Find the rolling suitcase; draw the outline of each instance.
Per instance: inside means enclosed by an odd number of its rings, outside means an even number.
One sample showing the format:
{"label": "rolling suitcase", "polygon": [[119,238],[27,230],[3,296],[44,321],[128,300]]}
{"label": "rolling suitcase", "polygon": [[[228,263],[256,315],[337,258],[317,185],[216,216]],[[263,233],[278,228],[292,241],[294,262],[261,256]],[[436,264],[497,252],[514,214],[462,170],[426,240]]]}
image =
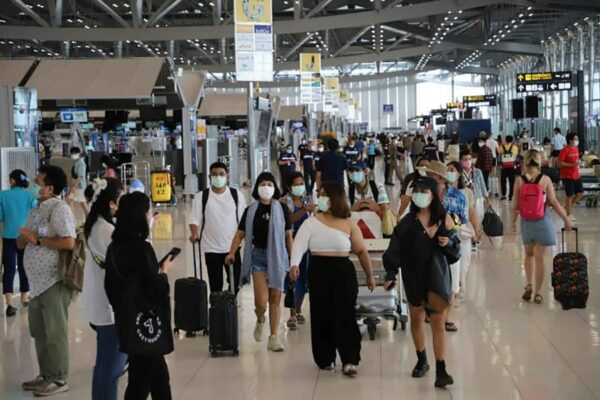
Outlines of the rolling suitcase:
{"label": "rolling suitcase", "polygon": [[215,292],[210,294],[209,329],[209,350],[212,357],[218,357],[220,352],[231,352],[233,356],[239,356],[238,343],[238,317],[237,304],[235,291],[233,265],[229,265],[230,286],[230,291]]}
{"label": "rolling suitcase", "polygon": [[568,310],[574,308],[585,308],[589,294],[589,289],[587,267],[588,262],[586,256],[578,251],[578,228],[573,228],[576,234],[576,252],[565,252],[564,227],[562,230],[562,252],[556,255],[553,260],[552,284],[554,291],[554,297],[556,301],[560,302],[564,310]]}
{"label": "rolling suitcase", "polygon": [[[193,244],[194,273],[194,277],[182,278],[175,281],[175,305],[174,316],[175,326],[174,331],[176,335],[181,330],[186,331],[186,337],[195,337],[196,333],[202,331],[205,336],[208,334],[208,297],[207,284],[202,278],[202,265],[201,261],[197,263],[195,246]],[[200,279],[198,279],[197,274],[198,268],[200,271]],[[201,252],[199,251],[199,256],[201,259]],[[198,248],[200,251],[200,246],[198,243]]]}

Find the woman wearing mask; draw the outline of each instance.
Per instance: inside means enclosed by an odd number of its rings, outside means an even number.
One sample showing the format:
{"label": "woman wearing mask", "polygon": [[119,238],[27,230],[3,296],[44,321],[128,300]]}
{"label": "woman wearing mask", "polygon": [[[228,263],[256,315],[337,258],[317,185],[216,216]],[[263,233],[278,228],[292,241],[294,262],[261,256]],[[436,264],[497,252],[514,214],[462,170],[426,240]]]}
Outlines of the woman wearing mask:
{"label": "woman wearing mask", "polygon": [[275,352],[280,352],[285,350],[279,339],[278,334],[280,319],[280,304],[286,275],[289,270],[289,255],[292,245],[292,229],[289,212],[286,206],[277,201],[281,195],[273,175],[268,172],[263,172],[257,178],[252,196],[256,201],[246,208],[240,222],[229,253],[225,260],[228,265],[235,259],[235,253],[240,246],[242,241],[246,238],[243,254],[243,259],[241,273],[241,285],[249,283],[251,274],[254,285],[255,311],[257,319],[254,331],[254,338],[258,343],[262,340],[267,304],[269,312],[270,334],[268,341],[268,349]]}
{"label": "woman wearing mask", "polygon": [[[482,221],[485,212],[486,204],[490,204],[488,197],[489,192],[486,187],[483,172],[474,166],[472,159],[472,154],[468,149],[460,153],[460,162],[463,169],[462,177],[463,176],[465,186],[473,191],[475,202],[476,219],[471,221],[472,225],[479,227]],[[480,242],[474,240],[474,245],[473,250],[476,250]]]}
{"label": "woman wearing mask", "polygon": [[87,241],[84,280],[81,301],[84,314],[97,334],[96,346],[97,350],[92,383],[92,400],[116,400],[118,393],[118,379],[123,372],[128,356],[119,350],[119,340],[113,313],[104,287],[106,251],[112,240],[112,235],[115,228],[113,219],[117,211],[119,200],[124,192],[123,184],[119,180],[112,178],[100,179],[96,178],[86,190],[86,197],[91,198],[91,209],[84,226],[84,233]]}
{"label": "woman wearing mask", "polygon": [[17,249],[16,240],[19,235],[19,229],[24,226],[30,210],[35,206],[36,202],[32,194],[28,191],[29,181],[24,171],[18,169],[12,171],[9,175],[10,189],[0,192],[0,220],[3,224],[2,248],[3,280],[3,293],[7,304],[6,317],[14,316],[17,310],[13,305],[14,278],[17,271],[19,275],[21,303],[25,307],[28,303],[29,282],[23,264],[24,250]]}
{"label": "woman wearing mask", "polygon": [[[153,218],[150,199],[143,193],[136,192],[125,195],[120,199],[112,241],[107,250],[105,267],[106,271],[105,284],[106,294],[114,312],[121,352],[128,354],[128,384],[125,394],[125,400],[142,400],[151,395],[153,400],[171,400],[171,395],[168,367],[163,356],[173,351],[173,341],[170,325],[170,309],[169,284],[167,274],[174,265],[173,258],[167,258],[160,266],[155,253],[148,239]],[[132,321],[126,320],[132,308],[136,310],[139,304],[145,304],[156,310],[164,310],[164,317],[168,318],[163,331],[166,336],[163,342],[164,347],[160,349],[161,354],[140,354],[132,347],[131,338]]]}
{"label": "woman wearing mask", "polygon": [[[290,212],[290,222],[292,225],[292,236],[294,239],[301,225],[315,212],[316,207],[311,201],[310,197],[306,196],[305,182],[302,173],[296,172],[289,177],[290,180],[287,186],[285,195],[279,200],[287,207]],[[297,328],[297,324],[303,325],[306,321],[302,313],[302,306],[305,296],[308,291],[307,279],[308,253],[305,253],[299,266],[299,274],[297,279],[291,283],[289,277],[286,278],[285,287],[289,288],[291,284],[294,285],[294,302],[295,308],[290,309],[290,318],[287,323],[287,327],[293,330]]]}
{"label": "woman wearing mask", "polygon": [[[530,301],[535,290],[534,299],[535,304],[540,304],[543,300],[541,293],[545,272],[544,259],[546,247],[556,245],[554,221],[552,215],[553,209],[564,222],[565,228],[569,232],[572,228],[572,223],[560,205],[556,197],[553,184],[549,177],[541,174],[542,155],[538,150],[530,150],[525,154],[524,163],[525,174],[517,178],[515,185],[515,191],[512,212],[512,224],[513,232],[517,232],[516,222],[521,210],[521,201],[520,192],[525,184],[539,185],[542,189],[546,208],[543,218],[536,220],[526,220],[521,217],[521,234],[525,252],[524,265],[527,283],[522,297],[523,301]],[[534,268],[535,270],[535,288],[531,285],[534,279]]]}
{"label": "woman wearing mask", "polygon": [[[468,222],[462,225],[459,218],[454,218],[456,225],[461,227],[458,234],[460,241],[461,258],[458,262],[450,265],[452,274],[452,282],[453,302],[464,289],[466,282],[466,276],[470,267],[472,246],[471,239],[475,238],[478,242],[482,236],[477,226],[472,225],[470,221],[475,220],[475,202],[473,193],[471,189],[465,187],[462,175],[463,170],[461,164],[456,161],[448,163],[448,180],[451,185],[461,191],[466,196],[468,209],[464,214],[468,216]],[[446,324],[446,331],[457,331],[458,329],[454,322],[450,322],[450,315],[452,311],[452,307],[450,307]]]}
{"label": "woman wearing mask", "polygon": [[412,201],[409,213],[396,227],[388,248],[383,257],[383,263],[387,273],[385,289],[390,290],[394,285],[400,267],[409,305],[411,324],[411,332],[416,349],[418,360],[411,374],[416,378],[424,376],[430,368],[427,359],[425,348],[425,320],[426,312],[430,314],[434,352],[436,359],[436,377],[435,386],[442,388],[453,383],[453,378],[446,372],[445,359],[445,323],[452,295],[450,264],[457,260],[460,252],[460,247],[452,219],[445,211],[438,194],[438,184],[434,179],[427,177],[419,177],[412,182]]}
{"label": "woman wearing mask", "polygon": [[100,161],[104,170],[103,178],[117,178],[116,170],[117,166],[116,167],[116,162],[113,158],[106,154],[101,157]]}
{"label": "woman wearing mask", "polygon": [[375,286],[370,260],[359,227],[350,217],[350,212],[343,185],[332,182],[324,182],[318,201],[319,214],[314,218],[308,219],[299,230],[293,245],[290,275],[293,280],[299,275],[299,266],[305,253],[310,249],[308,276],[310,291],[311,335],[313,358],[318,367],[322,369],[333,369],[338,351],[343,366],[342,373],[347,376],[355,376],[358,372],[357,367],[360,361],[361,335],[357,325],[355,314],[355,305],[358,292],[358,286],[355,268],[348,255],[352,252],[356,254],[366,275],[368,288],[372,291]]}

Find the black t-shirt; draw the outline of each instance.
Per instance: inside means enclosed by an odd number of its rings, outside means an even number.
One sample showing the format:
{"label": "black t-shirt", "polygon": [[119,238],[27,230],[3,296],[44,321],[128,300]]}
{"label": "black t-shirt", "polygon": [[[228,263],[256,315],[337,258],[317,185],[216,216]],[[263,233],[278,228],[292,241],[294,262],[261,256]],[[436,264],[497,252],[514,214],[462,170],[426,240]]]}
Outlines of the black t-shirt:
{"label": "black t-shirt", "polygon": [[348,146],[344,146],[343,152],[346,157],[348,161],[352,162],[353,161],[357,161],[360,157],[360,152],[357,146],[356,145],[352,147]]}
{"label": "black t-shirt", "polygon": [[[267,239],[268,233],[269,223],[271,212],[271,205],[266,205],[260,202],[253,222],[253,235],[252,242],[254,246],[263,249],[267,249],[268,237]],[[282,205],[285,221],[285,230],[287,231],[292,229],[290,221],[290,213],[286,205],[278,203]],[[244,212],[239,224],[238,230],[245,231],[247,213],[249,206]]]}
{"label": "black t-shirt", "polygon": [[304,144],[302,144],[298,146],[298,152],[299,150],[301,157],[303,153],[304,152],[306,151],[309,150],[308,145]]}
{"label": "black t-shirt", "polygon": [[291,153],[291,154],[286,151],[282,152],[281,152],[279,156],[278,161],[289,161],[291,165],[279,165],[279,169],[282,174],[285,173],[291,173],[295,172],[296,168],[296,165],[297,157],[295,154]]}
{"label": "black t-shirt", "polygon": [[313,168],[313,162],[315,158],[315,152],[307,148],[303,150],[300,150],[300,156],[305,170],[312,170]]}
{"label": "black t-shirt", "polygon": [[437,159],[437,146],[433,143],[429,144],[427,144],[423,149],[423,153],[430,159],[434,160]]}
{"label": "black t-shirt", "polygon": [[322,155],[317,165],[317,171],[321,171],[321,182],[329,182],[327,181],[337,182],[343,184],[344,182],[344,172],[348,167],[348,161],[344,155],[330,151]]}

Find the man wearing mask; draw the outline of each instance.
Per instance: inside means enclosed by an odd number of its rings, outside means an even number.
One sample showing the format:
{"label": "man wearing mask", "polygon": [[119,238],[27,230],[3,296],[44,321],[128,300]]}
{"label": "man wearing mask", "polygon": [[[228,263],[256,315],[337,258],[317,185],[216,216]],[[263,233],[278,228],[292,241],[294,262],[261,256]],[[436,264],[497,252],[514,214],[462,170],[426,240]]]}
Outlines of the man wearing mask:
{"label": "man wearing mask", "polygon": [[522,133],[518,143],[520,150],[520,155],[522,159],[524,157],[526,152],[532,149],[533,149],[533,141],[529,136],[529,131],[525,128]]}
{"label": "man wearing mask", "polygon": [[356,144],[354,137],[350,136],[349,135],[347,145],[343,148],[343,153],[346,157],[349,163],[353,163],[362,160],[362,154]]}
{"label": "man wearing mask", "polygon": [[560,177],[565,188],[566,197],[565,208],[567,216],[574,222],[577,220],[572,213],[574,205],[584,197],[580,171],[580,155],[578,134],[572,132],[567,135],[567,145],[560,152],[558,156],[558,165],[560,169]]}
{"label": "man wearing mask", "polygon": [[325,147],[323,143],[321,142],[320,141],[317,145],[316,150],[314,156],[314,160],[315,170],[319,169],[318,168],[318,164],[321,158],[325,153]]}
{"label": "man wearing mask", "polygon": [[475,166],[481,170],[483,174],[486,190],[489,190],[489,177],[491,172],[494,167],[494,156],[493,152],[491,148],[487,146],[485,136],[480,136],[478,143],[478,147],[477,160]]}
{"label": "man wearing mask", "polygon": [[376,211],[379,209],[378,202],[379,193],[386,191],[384,185],[376,183],[374,180],[370,179],[370,171],[367,165],[364,161],[359,161],[355,164],[351,165],[348,171],[348,175],[350,180],[349,191],[349,199],[353,211],[359,211],[366,208]]}
{"label": "man wearing mask", "polygon": [[344,155],[338,153],[339,145],[338,141],[335,139],[329,139],[327,142],[327,147],[329,151],[322,155],[317,165],[316,183],[317,191],[320,191],[321,183],[330,181],[339,183],[343,185],[344,183],[344,173],[348,168],[348,161]]}
{"label": "man wearing mask", "polygon": [[75,163],[71,171],[72,179],[71,184],[67,198],[70,206],[73,207],[74,203],[79,204],[86,218],[87,217],[89,210],[84,192],[88,184],[87,175],[87,169],[85,161],[82,155],[81,149],[77,147],[70,148],[71,159],[75,161]]}
{"label": "man wearing mask", "polygon": [[567,144],[566,138],[562,134],[560,128],[556,127],[554,130],[554,135],[551,141],[551,156],[554,162],[557,159],[561,151]]}
{"label": "man wearing mask", "polygon": [[[225,258],[229,252],[231,243],[237,230],[238,224],[246,207],[246,198],[235,189],[227,186],[227,178],[228,170],[226,165],[220,162],[215,162],[210,167],[210,181],[211,187],[197,194],[194,199],[189,217],[190,241],[193,245],[200,241],[208,273],[210,292],[223,291],[223,268],[227,274],[227,282],[230,282],[229,269],[225,267]],[[234,276],[235,288],[228,288],[237,293],[239,286],[239,282],[241,263],[240,255],[238,250],[234,262]]]}
{"label": "man wearing mask", "polygon": [[313,191],[316,177],[315,166],[315,153],[317,148],[313,141],[306,145],[306,140],[303,140],[301,145],[299,147],[299,156],[302,163],[302,167],[305,180],[306,192],[308,196],[312,196]]}
{"label": "man wearing mask", "polygon": [[281,186],[284,188],[287,181],[287,177],[292,173],[296,171],[297,156],[293,153],[293,149],[291,145],[287,145],[284,152],[281,152],[279,156],[278,161],[281,182]]}

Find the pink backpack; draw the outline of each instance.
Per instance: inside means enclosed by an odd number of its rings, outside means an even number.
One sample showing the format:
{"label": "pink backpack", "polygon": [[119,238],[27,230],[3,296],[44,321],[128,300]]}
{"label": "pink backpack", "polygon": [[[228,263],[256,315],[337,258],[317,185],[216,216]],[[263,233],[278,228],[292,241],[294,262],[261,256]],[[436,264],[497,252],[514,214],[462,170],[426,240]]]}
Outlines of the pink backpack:
{"label": "pink backpack", "polygon": [[521,176],[524,183],[521,187],[519,195],[519,212],[522,219],[528,221],[533,221],[542,219],[545,215],[545,203],[544,196],[545,194],[543,189],[539,183],[543,177],[543,174],[539,174],[535,181],[531,182],[525,175]]}

